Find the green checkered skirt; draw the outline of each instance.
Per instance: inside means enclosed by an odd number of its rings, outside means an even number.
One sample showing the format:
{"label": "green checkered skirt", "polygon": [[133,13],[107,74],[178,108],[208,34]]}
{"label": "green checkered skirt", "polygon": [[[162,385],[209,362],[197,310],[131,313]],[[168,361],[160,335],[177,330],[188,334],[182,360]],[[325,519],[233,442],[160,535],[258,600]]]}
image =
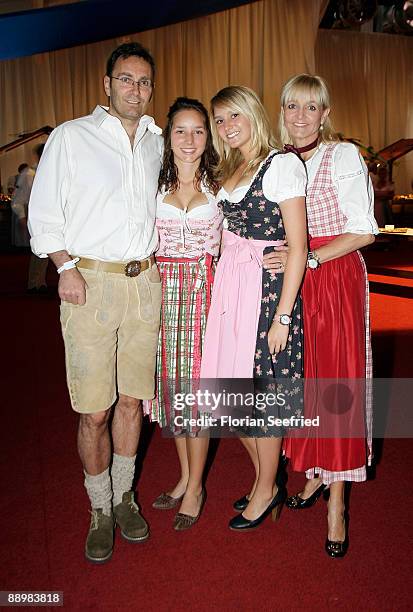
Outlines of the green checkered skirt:
{"label": "green checkered skirt", "polygon": [[216,262],[209,253],[205,256],[197,259],[157,257],[157,261],[161,277],[162,291],[161,321],[157,353],[156,388],[155,400],[146,403],[146,410],[151,420],[159,422],[161,427],[168,427],[173,434],[188,433],[196,433],[200,428],[196,426],[175,424],[175,416],[184,417],[185,421],[191,418],[196,419],[198,415],[197,406],[176,408],[176,394],[195,392],[198,386],[204,337]]}

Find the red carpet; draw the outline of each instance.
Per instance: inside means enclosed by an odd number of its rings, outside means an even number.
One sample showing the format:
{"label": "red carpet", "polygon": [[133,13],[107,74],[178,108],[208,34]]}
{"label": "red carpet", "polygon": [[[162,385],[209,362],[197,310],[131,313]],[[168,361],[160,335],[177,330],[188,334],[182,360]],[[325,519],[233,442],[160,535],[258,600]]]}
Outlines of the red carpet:
{"label": "red carpet", "polygon": [[[350,503],[350,550],[345,559],[330,560],[324,552],[326,506],[320,501],[310,510],[294,513],[285,509],[278,524],[268,521],[255,532],[244,534],[232,533],[227,527],[232,501],[247,491],[253,474],[245,453],[236,440],[221,440],[206,483],[208,500],[198,526],[183,535],[171,529],[173,512],[156,511],[150,506],[155,496],[174,482],[178,470],[172,441],[161,437],[157,428],[146,425],[141,452],[146,452],[138,485],[140,503],[151,528],[151,539],[143,544],[129,544],[117,537],[112,561],[101,567],[85,562],[82,551],[89,521],[87,499],[83,488],[81,466],[76,453],[76,416],[72,413],[66,391],[62,346],[56,298],[28,297],[23,292],[27,256],[1,256],[2,288],[3,401],[1,447],[2,452],[1,551],[0,590],[64,590],[65,608],[76,610],[236,610],[275,610],[318,609],[411,610],[411,526],[413,451],[411,440],[385,440],[374,480],[352,488]],[[412,300],[373,294],[372,309],[376,370],[381,376],[411,376]],[[302,475],[290,473],[289,490],[295,492],[303,481]]]}

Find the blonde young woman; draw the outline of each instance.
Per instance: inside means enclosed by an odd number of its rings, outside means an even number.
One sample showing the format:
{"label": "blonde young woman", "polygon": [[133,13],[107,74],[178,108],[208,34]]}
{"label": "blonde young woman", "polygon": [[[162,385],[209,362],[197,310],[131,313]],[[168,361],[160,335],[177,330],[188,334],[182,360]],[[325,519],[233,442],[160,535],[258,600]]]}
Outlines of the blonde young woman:
{"label": "blonde young woman", "polygon": [[[305,379],[361,379],[371,376],[371,351],[370,344],[367,277],[363,259],[358,250],[374,241],[374,235],[378,230],[373,214],[373,192],[367,169],[356,147],[352,144],[339,141],[333,130],[329,117],[330,99],[326,84],[321,77],[302,74],[292,78],[284,85],[281,96],[280,134],[284,144],[292,144],[305,162],[308,175],[308,183],[306,204],[310,242],[307,269],[303,286],[305,371]],[[339,405],[336,416],[330,411],[321,415],[330,433],[342,430],[342,437],[326,437],[291,438],[286,441],[286,453],[291,459],[293,469],[306,472],[307,482],[302,492],[287,499],[287,506],[292,509],[303,509],[312,506],[326,487],[330,489],[328,508],[328,531],[325,550],[332,557],[341,557],[347,552],[348,543],[344,514],[344,481],[358,482],[366,479],[366,442],[356,424],[364,423],[366,398],[358,393],[345,418]],[[308,414],[321,411],[320,403],[315,404],[306,396],[305,409]],[[351,427],[359,430],[351,437],[352,429],[343,431],[344,418],[348,419],[351,414]]]}
{"label": "blonde young woman", "polygon": [[[303,163],[295,154],[277,151],[266,112],[256,94],[247,87],[233,86],[222,89],[211,101],[212,123],[215,145],[220,155],[219,176],[223,186],[218,194],[225,219],[220,260],[218,264],[205,337],[201,371],[201,378],[254,378],[263,381],[282,377],[293,380],[302,376],[301,306],[298,294],[305,268],[307,249],[305,202],[306,175]],[[285,487],[274,483],[278,465],[281,443],[280,433],[269,431],[267,436],[263,431],[258,437],[247,437],[242,439],[255,465],[256,479],[251,493],[239,509],[244,511],[232,519],[229,525],[231,529],[243,531],[257,527],[271,512],[275,520],[286,497]],[[289,256],[285,271],[270,276],[263,266],[263,254],[288,238]]]}

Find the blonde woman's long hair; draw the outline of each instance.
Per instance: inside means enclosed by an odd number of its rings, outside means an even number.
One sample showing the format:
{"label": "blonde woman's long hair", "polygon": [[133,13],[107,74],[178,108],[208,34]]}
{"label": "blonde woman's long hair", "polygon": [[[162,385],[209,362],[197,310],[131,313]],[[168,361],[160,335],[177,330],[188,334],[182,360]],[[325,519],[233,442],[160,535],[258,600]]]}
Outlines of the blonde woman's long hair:
{"label": "blonde woman's long hair", "polygon": [[[294,100],[300,95],[308,96],[308,99],[316,102],[324,110],[330,107],[330,96],[327,84],[323,78],[319,76],[303,73],[290,78],[284,85],[281,92],[281,110],[279,118],[279,133],[282,144],[293,144],[284,123],[284,109],[288,103]],[[319,139],[326,144],[333,142],[340,141],[334,129],[331,121],[329,115],[323,120],[323,127],[319,134]]]}
{"label": "blonde woman's long hair", "polygon": [[238,149],[233,149],[219,137],[214,117],[214,110],[218,105],[243,115],[251,122],[251,149],[254,153],[254,157],[249,164],[249,170],[253,169],[263,160],[267,157],[271,150],[278,148],[278,143],[272,131],[267,113],[256,93],[250,88],[243,86],[228,86],[219,91],[211,100],[211,128],[215,148],[218,152],[220,160],[216,170],[221,184],[230,178],[244,159]]}

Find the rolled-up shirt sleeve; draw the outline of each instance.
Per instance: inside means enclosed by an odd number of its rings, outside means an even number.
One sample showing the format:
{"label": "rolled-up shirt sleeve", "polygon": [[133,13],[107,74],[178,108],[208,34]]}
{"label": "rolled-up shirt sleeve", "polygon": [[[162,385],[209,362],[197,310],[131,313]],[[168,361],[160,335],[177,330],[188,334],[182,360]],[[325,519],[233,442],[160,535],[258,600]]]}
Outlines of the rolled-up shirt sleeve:
{"label": "rolled-up shirt sleeve", "polygon": [[53,131],[47,142],[40,161],[34,180],[29,203],[28,227],[31,238],[30,243],[32,251],[40,257],[45,257],[50,253],[66,249],[63,230],[65,225],[65,213],[70,183],[70,157],[67,138],[63,125]]}
{"label": "rolled-up shirt sleeve", "polygon": [[304,164],[294,153],[283,153],[275,155],[268,169],[265,173],[263,180],[263,189],[265,197],[271,201],[279,203],[292,198],[306,195],[307,176]]}
{"label": "rolled-up shirt sleeve", "polygon": [[336,149],[334,160],[334,178],[338,189],[339,207],[347,220],[344,227],[344,233],[365,234],[378,234],[379,230],[374,215],[374,192],[367,168],[357,148],[352,143],[341,143]]}

